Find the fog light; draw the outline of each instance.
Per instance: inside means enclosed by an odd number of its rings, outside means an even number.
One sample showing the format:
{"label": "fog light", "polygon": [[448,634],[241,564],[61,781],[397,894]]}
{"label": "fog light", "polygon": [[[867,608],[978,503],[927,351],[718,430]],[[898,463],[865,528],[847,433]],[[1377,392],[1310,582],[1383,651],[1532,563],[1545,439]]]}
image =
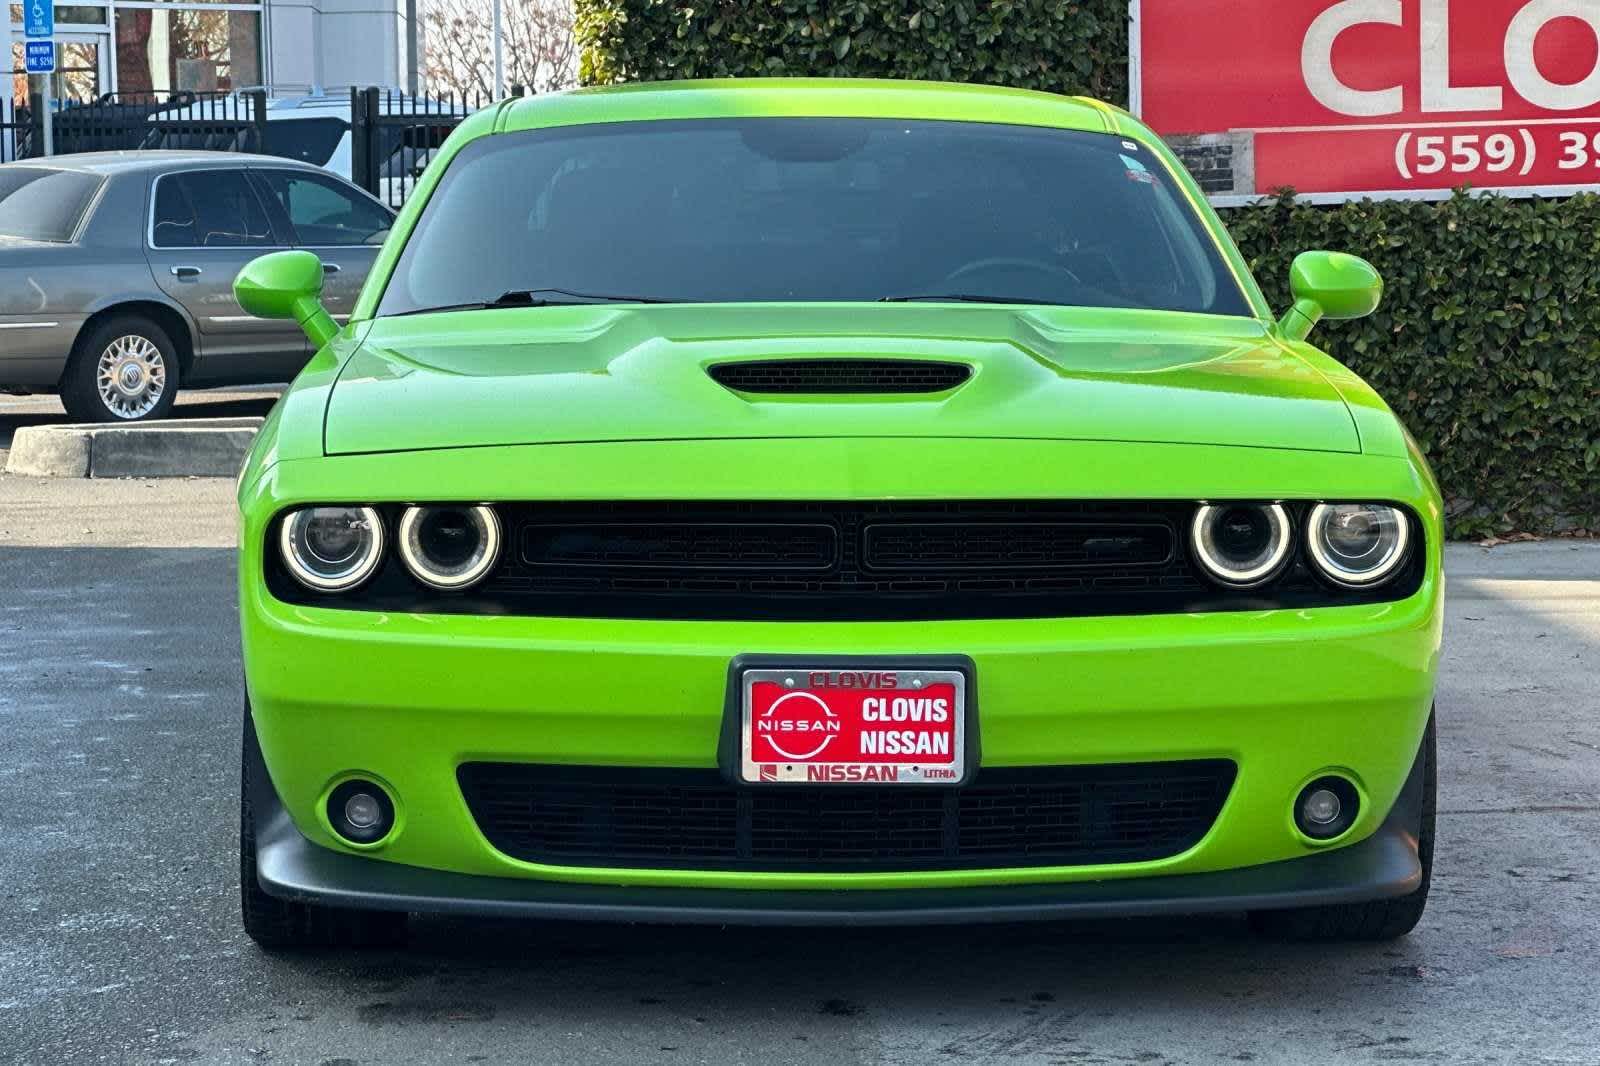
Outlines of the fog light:
{"label": "fog light", "polygon": [[[1307,821],[1315,825],[1323,826],[1333,823],[1341,813],[1342,805],[1337,795],[1326,789],[1318,789],[1310,794],[1304,802],[1302,809]],[[372,815],[376,816],[375,807]]]}
{"label": "fog light", "polygon": [[337,833],[348,841],[359,844],[371,844],[386,837],[393,828],[395,818],[393,804],[385,790],[373,782],[357,779],[340,783],[329,796],[327,807],[329,822]]}
{"label": "fog light", "polygon": [[[368,793],[360,792],[352,796],[345,804],[344,811],[346,820],[358,830],[367,831],[376,826],[382,818],[381,804],[376,797]],[[1334,813],[1337,814],[1337,799],[1333,798]],[[1330,793],[1322,793],[1318,795],[1327,795],[1331,797]],[[1324,822],[1330,819],[1318,819]]]}
{"label": "fog light", "polygon": [[1301,791],[1296,801],[1294,814],[1297,827],[1307,836],[1317,840],[1330,840],[1342,835],[1354,824],[1360,805],[1359,795],[1351,782],[1343,778],[1329,775],[1312,782]]}

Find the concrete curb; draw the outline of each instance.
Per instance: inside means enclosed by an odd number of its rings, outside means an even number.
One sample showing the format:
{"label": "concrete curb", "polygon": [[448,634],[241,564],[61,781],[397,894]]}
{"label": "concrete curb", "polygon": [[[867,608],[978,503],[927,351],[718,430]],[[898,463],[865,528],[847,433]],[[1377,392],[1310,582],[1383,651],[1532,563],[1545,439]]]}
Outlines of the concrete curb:
{"label": "concrete curb", "polygon": [[95,478],[215,476],[231,477],[237,474],[263,419],[257,418],[173,420],[131,425],[86,424],[21,427],[15,433],[6,467],[7,474],[42,477]]}

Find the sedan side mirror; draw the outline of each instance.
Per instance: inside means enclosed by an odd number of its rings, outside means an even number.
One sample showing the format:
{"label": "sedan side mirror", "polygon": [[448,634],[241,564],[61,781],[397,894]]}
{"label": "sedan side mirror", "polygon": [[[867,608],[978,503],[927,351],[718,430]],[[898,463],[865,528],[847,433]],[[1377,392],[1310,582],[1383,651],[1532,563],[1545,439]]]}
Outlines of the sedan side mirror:
{"label": "sedan side mirror", "polygon": [[1377,270],[1365,260],[1348,254],[1325,251],[1313,251],[1300,254],[1292,264],[1290,282],[1294,303],[1278,323],[1283,334],[1291,340],[1304,340],[1322,319],[1349,320],[1365,317],[1377,310],[1383,296],[1383,281]]}
{"label": "sedan side mirror", "polygon": [[316,255],[307,251],[297,250],[271,253],[254,259],[243,268],[233,283],[234,296],[243,310],[256,317],[268,319],[292,319],[300,325],[316,349],[320,349],[338,333],[338,327],[321,303],[324,274],[323,264]]}

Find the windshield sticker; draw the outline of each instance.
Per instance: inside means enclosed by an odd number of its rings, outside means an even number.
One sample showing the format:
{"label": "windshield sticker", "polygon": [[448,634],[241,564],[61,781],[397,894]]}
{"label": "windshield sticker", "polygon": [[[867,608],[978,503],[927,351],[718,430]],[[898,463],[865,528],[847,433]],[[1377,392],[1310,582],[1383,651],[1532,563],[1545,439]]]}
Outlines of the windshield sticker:
{"label": "windshield sticker", "polygon": [[1126,155],[1119,155],[1119,159],[1123,162],[1126,168],[1126,173],[1129,180],[1147,184],[1154,185],[1156,181],[1155,177],[1141,162]]}

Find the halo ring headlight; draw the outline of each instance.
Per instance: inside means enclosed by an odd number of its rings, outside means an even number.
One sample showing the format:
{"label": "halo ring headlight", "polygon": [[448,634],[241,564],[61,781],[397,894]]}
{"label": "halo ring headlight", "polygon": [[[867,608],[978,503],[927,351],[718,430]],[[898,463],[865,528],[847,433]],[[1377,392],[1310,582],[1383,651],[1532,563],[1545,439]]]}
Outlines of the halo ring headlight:
{"label": "halo ring headlight", "polygon": [[1313,508],[1307,521],[1306,538],[1308,552],[1321,575],[1335,584],[1352,588],[1374,587],[1393,577],[1407,557],[1410,539],[1410,525],[1403,511],[1386,505],[1357,503],[1322,503]]}
{"label": "halo ring headlight", "polygon": [[430,587],[445,591],[463,590],[481,581],[498,561],[501,545],[501,527],[495,511],[489,506],[434,505],[408,507],[402,515],[397,536],[398,551],[407,569],[417,580]]}
{"label": "halo ring headlight", "polygon": [[1288,561],[1293,544],[1292,527],[1288,513],[1282,504],[1205,504],[1198,508],[1191,523],[1190,543],[1203,569],[1215,582],[1234,588],[1253,588],[1267,583],[1280,574]]}
{"label": "halo ring headlight", "polygon": [[349,591],[364,583],[378,568],[383,553],[383,522],[377,510],[370,507],[337,507],[319,506],[299,509],[285,516],[280,526],[279,543],[281,557],[288,571],[298,582],[316,592],[333,593]]}

